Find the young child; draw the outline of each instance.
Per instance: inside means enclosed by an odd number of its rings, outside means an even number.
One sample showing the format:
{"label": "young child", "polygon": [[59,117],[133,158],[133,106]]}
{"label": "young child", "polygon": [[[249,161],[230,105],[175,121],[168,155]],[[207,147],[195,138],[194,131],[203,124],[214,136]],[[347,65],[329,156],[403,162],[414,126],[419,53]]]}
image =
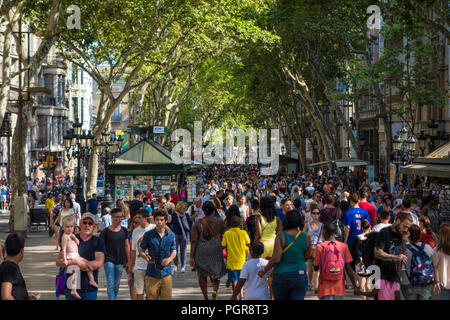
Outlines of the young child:
{"label": "young child", "polygon": [[421,242],[428,244],[433,250],[435,246],[438,241],[436,236],[432,229],[432,226],[430,220],[427,216],[420,216],[419,219],[419,224],[421,232]]}
{"label": "young child", "polygon": [[[222,246],[227,249],[227,259],[226,266],[228,270],[228,280],[232,285],[233,293],[237,284],[240,274],[241,270],[246,258],[246,253],[249,251],[250,239],[247,232],[240,229],[240,224],[241,220],[239,216],[232,216],[229,222],[230,229],[225,232],[222,241]],[[240,296],[243,300],[243,289],[241,289]]]}
{"label": "young child", "polygon": [[[60,237],[60,245],[62,252],[64,261],[67,265],[67,260],[80,259],[84,259],[78,255],[78,249],[79,241],[75,235],[74,230],[76,225],[76,221],[74,216],[68,216],[63,218],[62,223],[62,231]],[[71,295],[78,299],[82,299],[77,292],[77,277],[76,272],[77,271],[73,270],[72,275],[72,286]],[[98,288],[98,286],[94,279],[93,272],[88,270],[87,272],[89,279],[89,284],[94,287]]]}
{"label": "young child", "polygon": [[263,278],[258,277],[258,272],[264,269],[268,262],[269,261],[260,257],[264,251],[264,244],[260,242],[254,242],[250,249],[251,259],[244,263],[236,286],[233,293],[231,300],[237,300],[237,296],[241,291],[242,288],[246,282],[244,293],[245,293],[245,300],[270,300],[270,295],[268,283],[268,279],[270,272],[266,273]]}
{"label": "young child", "polygon": [[374,289],[370,292],[362,292],[357,289],[359,294],[368,297],[375,297],[375,300],[400,300],[400,283],[396,280],[397,276],[397,268],[396,264],[389,261],[383,261],[380,267],[381,273],[381,279],[376,281],[376,286],[380,289]]}

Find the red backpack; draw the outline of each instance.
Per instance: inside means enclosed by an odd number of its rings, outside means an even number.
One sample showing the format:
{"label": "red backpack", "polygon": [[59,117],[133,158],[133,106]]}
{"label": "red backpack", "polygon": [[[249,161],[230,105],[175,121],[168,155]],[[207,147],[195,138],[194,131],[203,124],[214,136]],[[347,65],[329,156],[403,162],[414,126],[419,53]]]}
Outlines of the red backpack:
{"label": "red backpack", "polygon": [[328,242],[327,244],[323,244],[325,251],[323,257],[321,268],[320,275],[323,279],[332,281],[341,280],[344,278],[345,259],[342,251],[338,247],[335,242]]}

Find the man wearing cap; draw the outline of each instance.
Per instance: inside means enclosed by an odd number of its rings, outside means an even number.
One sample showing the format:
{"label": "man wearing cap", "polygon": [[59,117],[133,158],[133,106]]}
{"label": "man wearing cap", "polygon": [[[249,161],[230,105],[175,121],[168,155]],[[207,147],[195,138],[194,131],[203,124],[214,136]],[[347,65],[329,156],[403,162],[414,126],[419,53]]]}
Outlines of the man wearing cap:
{"label": "man wearing cap", "polygon": [[[99,237],[92,235],[97,224],[97,217],[89,212],[82,215],[80,223],[80,233],[76,236],[80,242],[79,242],[78,248],[79,256],[89,261],[87,263],[77,259],[67,260],[68,264],[65,264],[60,251],[55,264],[59,267],[67,268],[74,265],[81,269],[79,282],[80,287],[77,291],[82,298],[82,300],[97,300],[98,288],[89,285],[89,279],[86,271],[89,270],[93,271],[95,282],[98,283],[98,269],[103,267],[106,252],[104,240]],[[66,300],[77,300],[71,295],[70,291],[67,287],[67,283],[71,282],[67,279],[71,277],[69,275],[66,279],[66,283],[65,294]],[[69,269],[67,274],[70,274]]]}

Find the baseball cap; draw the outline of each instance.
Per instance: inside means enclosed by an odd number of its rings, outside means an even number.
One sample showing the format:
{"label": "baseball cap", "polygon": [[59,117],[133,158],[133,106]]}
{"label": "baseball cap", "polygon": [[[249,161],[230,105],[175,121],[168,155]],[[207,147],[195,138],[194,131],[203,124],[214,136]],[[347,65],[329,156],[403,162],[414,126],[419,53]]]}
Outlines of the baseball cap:
{"label": "baseball cap", "polygon": [[81,218],[81,220],[85,219],[86,218],[91,218],[96,225],[97,223],[97,216],[89,212],[87,212],[83,214]]}

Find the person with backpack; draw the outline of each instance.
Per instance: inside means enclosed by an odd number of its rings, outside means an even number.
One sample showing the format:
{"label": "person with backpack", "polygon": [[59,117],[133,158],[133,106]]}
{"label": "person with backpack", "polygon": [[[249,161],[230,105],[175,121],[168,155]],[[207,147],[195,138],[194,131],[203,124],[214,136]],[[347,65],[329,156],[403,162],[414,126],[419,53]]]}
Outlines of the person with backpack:
{"label": "person with backpack", "polygon": [[337,226],[331,222],[324,225],[323,234],[324,242],[317,244],[314,262],[314,270],[319,271],[320,269],[317,295],[320,300],[343,300],[345,293],[345,272],[352,283],[356,295],[357,289],[356,282],[354,278],[352,269],[350,264],[353,260],[348,247],[345,243],[336,240],[335,237]]}
{"label": "person with backpack", "polygon": [[363,232],[361,226],[363,220],[368,220],[372,224],[370,217],[367,211],[359,207],[358,202],[359,198],[357,194],[355,193],[349,197],[351,208],[345,212],[343,223],[345,227],[344,241],[342,241],[346,243],[350,249],[354,240],[357,236]]}
{"label": "person with backpack", "polygon": [[275,300],[304,300],[308,287],[308,280],[306,272],[306,262],[309,258],[310,253],[311,241],[309,235],[302,231],[303,225],[302,215],[295,210],[291,210],[286,215],[283,224],[283,230],[276,235],[273,254],[267,265],[258,274],[261,278],[274,267],[273,274],[272,287]]}
{"label": "person with backpack", "polygon": [[407,300],[429,300],[431,296],[434,282],[434,270],[433,263],[431,258],[434,253],[433,249],[425,243],[421,242],[421,233],[420,228],[414,224],[409,228],[409,242],[405,254],[408,258],[401,276],[401,289],[403,297]]}

